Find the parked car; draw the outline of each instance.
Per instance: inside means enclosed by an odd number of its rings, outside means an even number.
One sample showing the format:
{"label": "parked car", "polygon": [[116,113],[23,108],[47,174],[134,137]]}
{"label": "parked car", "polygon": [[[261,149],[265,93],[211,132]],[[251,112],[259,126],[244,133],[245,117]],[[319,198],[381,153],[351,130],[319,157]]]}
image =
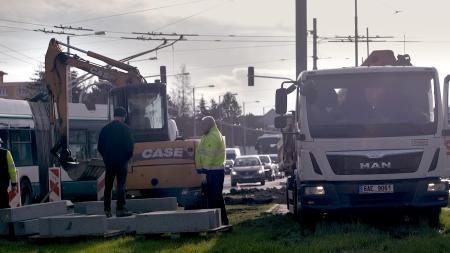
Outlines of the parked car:
{"label": "parked car", "polygon": [[227,175],[231,173],[231,169],[233,168],[234,164],[234,160],[226,160],[225,163],[224,170]]}
{"label": "parked car", "polygon": [[266,180],[271,181],[275,180],[275,174],[271,166],[270,157],[267,155],[258,155],[258,156],[264,167],[264,169]]}
{"label": "parked car", "polygon": [[278,154],[269,154],[269,156],[273,165],[274,165],[275,173],[277,178],[282,178],[284,177],[284,173],[280,172],[279,167],[279,159]]}
{"label": "parked car", "polygon": [[274,181],[278,175],[277,176],[278,169],[277,165],[273,163],[272,163],[271,159],[269,155],[258,155],[264,167],[266,178],[266,179],[270,181]]}
{"label": "parked car", "polygon": [[254,183],[259,182],[263,185],[265,185],[265,174],[264,167],[261,161],[258,156],[254,155],[255,156],[242,156],[238,157],[235,161],[234,166],[231,171],[231,186],[235,186],[239,183]]}

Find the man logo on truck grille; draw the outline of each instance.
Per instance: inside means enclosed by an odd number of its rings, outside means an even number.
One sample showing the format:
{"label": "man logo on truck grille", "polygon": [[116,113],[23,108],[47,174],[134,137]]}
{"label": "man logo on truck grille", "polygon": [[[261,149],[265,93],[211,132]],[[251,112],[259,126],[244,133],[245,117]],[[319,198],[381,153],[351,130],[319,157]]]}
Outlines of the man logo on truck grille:
{"label": "man logo on truck grille", "polygon": [[391,162],[374,162],[372,163],[369,162],[365,163],[360,163],[360,169],[382,169],[387,168],[387,169],[391,168]]}

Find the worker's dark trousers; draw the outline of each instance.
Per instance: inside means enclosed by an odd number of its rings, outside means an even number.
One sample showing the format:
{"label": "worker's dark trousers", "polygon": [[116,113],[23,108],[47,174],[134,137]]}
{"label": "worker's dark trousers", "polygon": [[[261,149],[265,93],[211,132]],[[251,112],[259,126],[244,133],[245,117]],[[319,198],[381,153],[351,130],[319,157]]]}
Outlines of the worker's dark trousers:
{"label": "worker's dark trousers", "polygon": [[0,186],[0,209],[7,208],[9,208],[9,197],[8,192],[7,190],[8,186],[4,187],[5,186]]}
{"label": "worker's dark trousers", "polygon": [[220,170],[209,170],[206,172],[207,178],[206,196],[207,200],[207,208],[221,208],[221,213],[222,223],[226,225],[229,224],[226,211],[223,197],[222,193],[223,189],[224,177],[224,169]]}
{"label": "worker's dark trousers", "polygon": [[115,167],[111,166],[106,166],[105,182],[104,199],[104,210],[111,210],[111,200],[112,190],[115,178],[117,178],[116,192],[117,194],[117,210],[122,210],[125,205],[126,193],[126,188],[125,186],[127,174],[127,164],[122,166]]}

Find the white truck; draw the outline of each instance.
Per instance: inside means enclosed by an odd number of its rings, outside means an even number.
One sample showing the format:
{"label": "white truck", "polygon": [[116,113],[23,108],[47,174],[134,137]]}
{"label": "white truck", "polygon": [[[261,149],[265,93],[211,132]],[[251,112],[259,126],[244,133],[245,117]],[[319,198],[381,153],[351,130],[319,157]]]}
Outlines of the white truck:
{"label": "white truck", "polygon": [[[427,216],[431,224],[439,224],[440,208],[448,205],[449,185],[442,179],[450,175],[450,167],[447,162],[450,154],[450,142],[444,139],[450,135],[448,109],[448,77],[445,81],[443,101],[442,101],[437,69],[426,67],[400,66],[388,66],[367,66],[302,72],[296,81],[284,82],[276,94],[276,110],[279,115],[274,121],[277,128],[286,129],[287,94],[296,92],[295,128],[283,134],[295,136],[295,165],[289,171],[291,175],[287,181],[287,199],[289,211],[302,221],[314,222],[320,213],[355,209],[374,210],[381,208],[402,209]],[[282,86],[287,83],[293,83],[288,89]],[[391,65],[398,63],[394,58]]]}

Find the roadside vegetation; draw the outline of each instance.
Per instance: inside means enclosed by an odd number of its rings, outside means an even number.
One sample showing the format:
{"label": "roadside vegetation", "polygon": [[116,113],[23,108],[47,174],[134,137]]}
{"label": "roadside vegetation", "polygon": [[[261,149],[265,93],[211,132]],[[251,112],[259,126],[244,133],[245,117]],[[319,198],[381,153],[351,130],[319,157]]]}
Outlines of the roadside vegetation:
{"label": "roadside vegetation", "polygon": [[442,210],[441,219],[442,228],[438,230],[428,227],[425,222],[409,223],[401,221],[386,225],[374,223],[351,220],[336,221],[328,220],[323,221],[317,225],[314,232],[303,228],[289,216],[264,212],[272,205],[255,205],[253,206],[231,206],[229,210],[231,222],[234,226],[234,231],[210,236],[202,235],[176,238],[166,237],[148,239],[132,236],[128,236],[111,239],[99,240],[57,242],[50,244],[38,244],[24,240],[16,241],[0,240],[0,252],[9,253],[16,252],[39,253],[50,252],[61,253],[84,252],[88,253],[101,252],[111,253],[120,252],[134,253],[149,252],[409,252],[450,252],[450,209],[446,208]]}

